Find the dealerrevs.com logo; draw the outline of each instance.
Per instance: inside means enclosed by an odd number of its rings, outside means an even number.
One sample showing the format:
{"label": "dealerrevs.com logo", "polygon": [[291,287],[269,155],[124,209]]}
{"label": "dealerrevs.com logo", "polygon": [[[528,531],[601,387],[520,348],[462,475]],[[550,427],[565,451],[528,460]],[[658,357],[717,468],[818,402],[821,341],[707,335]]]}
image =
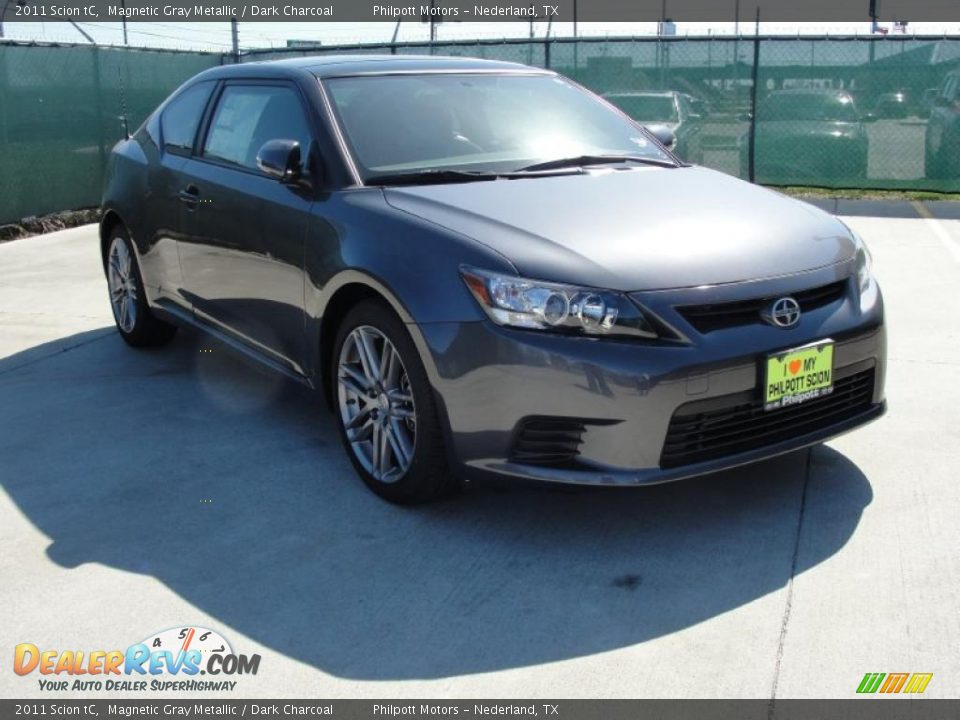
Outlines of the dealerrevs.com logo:
{"label": "dealerrevs.com logo", "polygon": [[230,678],[242,675],[255,675],[259,668],[261,656],[236,654],[225,638],[215,631],[199,627],[169,628],[123,650],[69,650],[43,649],[32,643],[17,644],[14,654],[14,672],[22,677],[37,673],[40,690],[48,691],[205,691],[233,691],[238,682]]}
{"label": "dealerrevs.com logo", "polygon": [[933,677],[932,673],[868,673],[864,675],[857,689],[857,694],[897,694],[901,693],[910,694],[922,694]]}

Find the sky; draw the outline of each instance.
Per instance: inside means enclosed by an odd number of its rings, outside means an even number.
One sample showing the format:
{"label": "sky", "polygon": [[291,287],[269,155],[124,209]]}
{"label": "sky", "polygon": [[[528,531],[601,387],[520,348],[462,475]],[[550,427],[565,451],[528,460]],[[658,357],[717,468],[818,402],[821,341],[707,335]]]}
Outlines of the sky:
{"label": "sky", "polygon": [[[396,25],[392,22],[339,23],[335,22],[257,22],[239,24],[239,43],[242,48],[284,47],[288,39],[319,41],[325,45],[384,42],[392,38]],[[135,22],[128,25],[129,44],[137,46],[218,51],[229,51],[231,47],[230,23],[208,22],[169,22]],[[438,25],[437,40],[529,37],[531,25],[527,22],[458,22]],[[16,22],[3,25],[7,39],[85,43],[83,35],[68,22],[28,23]],[[870,23],[763,23],[759,24],[761,34],[830,34],[870,34]],[[657,34],[657,22],[621,23],[578,23],[578,35],[591,37],[646,35]],[[78,23],[99,44],[124,44],[120,22]],[[734,32],[734,23],[682,23],[677,23],[677,35],[728,35]],[[960,23],[909,23],[909,34],[960,34]],[[413,21],[400,23],[399,41],[421,42],[429,39],[429,25]],[[554,23],[551,29],[552,36],[572,36],[572,23]],[[542,38],[547,30],[547,22],[534,22],[534,34]],[[753,23],[741,23],[739,32],[753,34]]]}

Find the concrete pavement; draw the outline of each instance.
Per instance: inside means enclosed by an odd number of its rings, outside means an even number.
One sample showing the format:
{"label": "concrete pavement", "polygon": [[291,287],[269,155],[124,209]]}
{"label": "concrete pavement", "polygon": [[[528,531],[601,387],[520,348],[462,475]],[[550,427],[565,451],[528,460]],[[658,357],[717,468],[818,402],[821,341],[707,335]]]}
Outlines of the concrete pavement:
{"label": "concrete pavement", "polygon": [[132,351],[114,334],[92,226],[0,245],[0,558],[0,697],[41,697],[36,675],[17,677],[9,664],[17,642],[59,649],[121,649],[167,628],[196,625],[220,631],[238,652],[263,656],[258,674],[241,678],[235,697],[851,697],[865,672],[933,672],[927,696],[957,697],[960,674],[960,558],[960,429],[958,425],[960,317],[954,310],[960,271],[960,220],[854,217],[848,222],[868,240],[886,297],[890,332],[889,413],[884,419],[824,447],[737,471],[653,488],[599,491],[507,486],[478,488],[451,502],[409,510],[385,505],[361,486],[339,446],[332,420],[308,392],[248,366],[217,345],[186,332],[161,351]]}

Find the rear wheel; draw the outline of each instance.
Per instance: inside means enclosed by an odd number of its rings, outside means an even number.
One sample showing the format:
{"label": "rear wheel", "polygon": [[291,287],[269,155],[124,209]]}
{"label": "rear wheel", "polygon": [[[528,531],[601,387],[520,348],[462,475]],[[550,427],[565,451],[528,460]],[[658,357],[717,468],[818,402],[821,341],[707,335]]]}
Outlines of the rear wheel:
{"label": "rear wheel", "polygon": [[131,242],[124,228],[118,226],[111,235],[106,258],[106,268],[110,301],[118,332],[126,343],[135,347],[159,346],[169,342],[176,332],[176,327],[156,318],[147,305],[142,278]]}
{"label": "rear wheel", "polygon": [[332,394],[336,400],[338,424],[342,440],[355,468],[367,486],[380,496],[392,502],[410,504],[433,500],[455,491],[459,485],[448,469],[438,410],[422,363],[408,331],[388,306],[378,301],[364,301],[349,312],[340,326],[333,351]]}
{"label": "rear wheel", "polygon": [[956,147],[960,137],[955,133],[950,133],[949,128],[938,124],[929,125],[925,145],[925,174],[927,178],[940,180],[953,179],[959,171],[955,157],[956,153],[951,153],[950,149]]}

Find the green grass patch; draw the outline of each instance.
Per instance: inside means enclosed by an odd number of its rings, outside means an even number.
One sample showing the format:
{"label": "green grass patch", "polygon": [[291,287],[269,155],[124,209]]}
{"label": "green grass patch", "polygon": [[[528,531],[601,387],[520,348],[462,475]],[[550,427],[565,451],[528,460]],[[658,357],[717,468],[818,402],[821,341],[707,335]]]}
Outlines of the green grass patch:
{"label": "green grass patch", "polygon": [[882,190],[860,189],[837,189],[802,186],[770,186],[775,190],[794,197],[805,198],[839,199],[862,200],[911,201],[960,201],[960,193],[950,192],[940,192],[924,190]]}
{"label": "green grass patch", "polygon": [[0,224],[0,242],[49,233],[86,224],[99,222],[100,216],[100,208],[90,208],[78,210],[55,213],[38,217],[25,218],[15,223],[7,224]]}

